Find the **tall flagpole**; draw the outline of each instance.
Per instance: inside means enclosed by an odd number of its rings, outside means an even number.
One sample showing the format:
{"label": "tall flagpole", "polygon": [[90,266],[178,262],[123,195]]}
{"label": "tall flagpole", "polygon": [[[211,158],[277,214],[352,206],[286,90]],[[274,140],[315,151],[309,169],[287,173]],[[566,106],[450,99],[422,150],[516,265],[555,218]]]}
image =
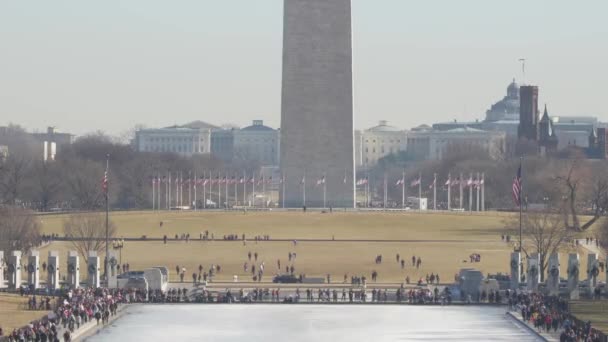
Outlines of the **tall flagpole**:
{"label": "tall flagpole", "polygon": [[168,210],[170,210],[172,206],[172,193],[173,189],[172,188],[173,178],[172,178],[173,176],[171,171],[169,171],[168,190],[169,188],[168,197]]}
{"label": "tall flagpole", "polygon": [[481,183],[480,185],[481,180],[480,178],[480,174],[478,171],[477,175],[476,194],[476,211],[480,212],[480,191]]}
{"label": "tall flagpole", "polygon": [[191,210],[192,202],[192,175],[191,171],[189,171],[188,180],[188,196],[189,204],[188,206]]}
{"label": "tall flagpole", "polygon": [[247,184],[248,180],[246,175],[246,171],[244,171],[243,174],[243,206],[246,206],[246,202]]}
{"label": "tall flagpole", "polygon": [[267,202],[266,183],[265,175],[263,174],[262,174],[262,191],[264,200],[263,202],[263,206],[265,209]]}
{"label": "tall flagpole", "polygon": [[234,180],[234,206],[238,206],[238,175],[239,174],[235,173]]}
{"label": "tall flagpole", "polygon": [[387,204],[387,174],[385,171],[384,176],[384,193],[383,204],[383,208],[385,208],[386,210]]}
{"label": "tall flagpole", "polygon": [[106,158],[106,169],[104,178],[105,202],[106,207],[105,224],[105,245],[106,243],[105,250],[106,254],[104,260],[104,272],[106,281],[106,285],[108,285],[108,268],[109,246],[109,178],[108,180],[109,174],[109,162],[110,154],[107,154]]}
{"label": "tall flagpole", "polygon": [[229,182],[228,174],[226,171],[225,176],[225,199],[226,203],[225,208],[227,208],[228,210],[229,206],[228,192]]}
{"label": "tall flagpole", "polygon": [[520,169],[521,171],[519,177],[520,175],[519,188],[520,186],[519,215],[519,252],[523,251],[522,250],[523,243],[522,236],[522,219],[523,213],[522,215],[523,201],[524,197],[523,194],[523,157],[524,156],[520,157]]}
{"label": "tall flagpole", "polygon": [[419,211],[421,211],[422,210],[421,205],[421,196],[422,190],[421,192],[422,187],[422,184],[421,173],[419,173],[418,183],[419,191]]}
{"label": "tall flagpole", "polygon": [[197,172],[195,169],[194,176],[194,211],[197,211],[197,185],[198,181]]}
{"label": "tall flagpole", "polygon": [[435,212],[437,209],[437,202],[436,198],[437,194],[437,174],[435,173],[434,172],[433,190],[433,208]]}
{"label": "tall flagpole", "polygon": [[306,173],[304,173],[304,176],[302,180],[303,194],[303,207],[307,206],[306,205]]}
{"label": "tall flagpole", "polygon": [[451,209],[451,189],[452,185],[451,178],[451,173],[449,173],[448,176],[448,193],[447,206],[447,210],[450,211]]}
{"label": "tall flagpole", "polygon": [[485,173],[482,173],[481,188],[481,211],[485,211]]}
{"label": "tall flagpole", "polygon": [[463,198],[463,183],[462,185],[463,177],[463,173],[460,173],[459,184],[459,207],[460,209],[464,209]]}
{"label": "tall flagpole", "polygon": [[469,187],[469,211],[473,212],[473,173],[470,173],[469,176],[469,180],[471,181],[471,185],[467,180],[467,184]]}
{"label": "tall flagpole", "polygon": [[324,174],[323,179],[323,208],[324,208],[328,207],[326,205],[326,177]]}
{"label": "tall flagpole", "polygon": [[158,175],[157,182],[157,211],[160,211],[161,209],[161,181],[160,172],[158,172],[157,175]]}
{"label": "tall flagpole", "polygon": [[155,198],[156,198],[155,194],[156,180],[154,176],[152,176],[152,210],[155,211]]}
{"label": "tall flagpole", "polygon": [[252,186],[252,201],[251,206],[254,207],[255,207],[255,195],[256,197],[255,190],[255,186],[256,180],[255,176],[255,172],[254,170],[252,181],[253,179]]}
{"label": "tall flagpole", "polygon": [[203,169],[203,199],[202,208],[203,210],[206,209],[206,186],[207,182],[206,173]]}
{"label": "tall flagpole", "polygon": [[218,172],[218,180],[217,178],[218,184],[218,208],[219,210],[222,206],[221,193],[222,195],[221,182],[221,172]]}
{"label": "tall flagpole", "polygon": [[401,183],[402,187],[402,209],[405,209],[405,170],[403,170],[402,173]]}

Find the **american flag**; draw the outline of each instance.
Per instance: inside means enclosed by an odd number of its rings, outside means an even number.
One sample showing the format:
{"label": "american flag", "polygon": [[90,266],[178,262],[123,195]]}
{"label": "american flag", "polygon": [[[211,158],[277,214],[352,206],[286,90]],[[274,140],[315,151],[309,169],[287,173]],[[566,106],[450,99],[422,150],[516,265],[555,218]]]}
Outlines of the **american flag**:
{"label": "american flag", "polygon": [[411,182],[410,186],[413,187],[417,186],[421,184],[421,178],[418,178]]}
{"label": "american flag", "polygon": [[433,189],[436,185],[436,181],[437,181],[435,177],[433,181],[429,186],[429,189]]}
{"label": "american flag", "polygon": [[395,185],[398,186],[400,186],[404,184],[404,179],[399,179],[396,183]]}
{"label": "american flag", "polygon": [[321,177],[323,178],[318,179],[316,184],[319,185],[325,184],[325,176]]}
{"label": "american flag", "polygon": [[521,163],[518,169],[516,176],[513,181],[512,187],[512,191],[513,199],[515,203],[518,207],[521,206],[521,194],[522,188],[521,169]]}

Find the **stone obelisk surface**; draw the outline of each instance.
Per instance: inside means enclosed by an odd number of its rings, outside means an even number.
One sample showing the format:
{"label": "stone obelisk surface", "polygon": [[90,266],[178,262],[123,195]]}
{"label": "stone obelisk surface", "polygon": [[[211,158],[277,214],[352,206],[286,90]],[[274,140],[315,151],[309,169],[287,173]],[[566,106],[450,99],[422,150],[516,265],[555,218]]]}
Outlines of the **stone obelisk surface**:
{"label": "stone obelisk surface", "polygon": [[[353,207],[355,198],[354,169],[354,138],[352,52],[351,0],[284,0],[284,13],[283,62],[280,165],[282,174],[285,178],[285,205],[289,207],[322,207],[325,193],[327,206],[340,207]],[[325,183],[318,186],[321,179]]]}

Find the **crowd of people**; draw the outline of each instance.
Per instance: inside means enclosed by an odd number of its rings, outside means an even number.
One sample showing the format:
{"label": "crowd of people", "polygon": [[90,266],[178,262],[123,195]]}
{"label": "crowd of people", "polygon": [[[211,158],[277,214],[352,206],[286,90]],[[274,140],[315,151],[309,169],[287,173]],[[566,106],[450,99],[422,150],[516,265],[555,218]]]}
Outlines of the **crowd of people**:
{"label": "crowd of people", "polygon": [[601,333],[596,330],[592,327],[591,322],[580,322],[571,315],[567,301],[561,298],[553,296],[548,296],[538,293],[519,293],[513,292],[509,297],[509,308],[519,310],[524,321],[534,326],[537,331],[556,334],[559,332],[559,339],[563,342],[575,342],[579,341],[592,342],[602,342]]}

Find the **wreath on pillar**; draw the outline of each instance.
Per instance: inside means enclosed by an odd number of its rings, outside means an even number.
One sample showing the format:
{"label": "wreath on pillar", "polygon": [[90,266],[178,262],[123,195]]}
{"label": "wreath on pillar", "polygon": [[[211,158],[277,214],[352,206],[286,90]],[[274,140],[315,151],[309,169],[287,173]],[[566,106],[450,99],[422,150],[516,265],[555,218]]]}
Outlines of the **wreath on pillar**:
{"label": "wreath on pillar", "polygon": [[511,268],[511,269],[516,270],[517,270],[519,265],[517,261],[518,260],[512,259],[510,264]]}
{"label": "wreath on pillar", "polygon": [[75,273],[75,265],[73,264],[68,264],[68,273],[71,274]]}
{"label": "wreath on pillar", "polygon": [[110,265],[113,267],[117,265],[117,261],[115,257],[111,257],[110,261]]}
{"label": "wreath on pillar", "polygon": [[15,264],[11,263],[8,266],[8,271],[11,275],[12,274],[16,271],[16,267]]}
{"label": "wreath on pillar", "polygon": [[47,267],[47,272],[50,273],[54,273],[55,271],[55,265],[53,264],[49,264]]}
{"label": "wreath on pillar", "polygon": [[550,271],[551,276],[552,276],[556,278],[559,276],[559,268],[557,266],[553,265]]}
{"label": "wreath on pillar", "polygon": [[597,266],[598,265],[594,265],[592,269],[591,268],[590,273],[593,277],[597,277],[599,274],[599,270]]}
{"label": "wreath on pillar", "polygon": [[88,270],[90,274],[94,274],[96,271],[97,270],[95,265],[94,264],[90,264],[88,268]]}
{"label": "wreath on pillar", "polygon": [[35,272],[35,265],[34,267],[33,263],[29,263],[27,267],[28,273],[29,273],[31,274]]}

